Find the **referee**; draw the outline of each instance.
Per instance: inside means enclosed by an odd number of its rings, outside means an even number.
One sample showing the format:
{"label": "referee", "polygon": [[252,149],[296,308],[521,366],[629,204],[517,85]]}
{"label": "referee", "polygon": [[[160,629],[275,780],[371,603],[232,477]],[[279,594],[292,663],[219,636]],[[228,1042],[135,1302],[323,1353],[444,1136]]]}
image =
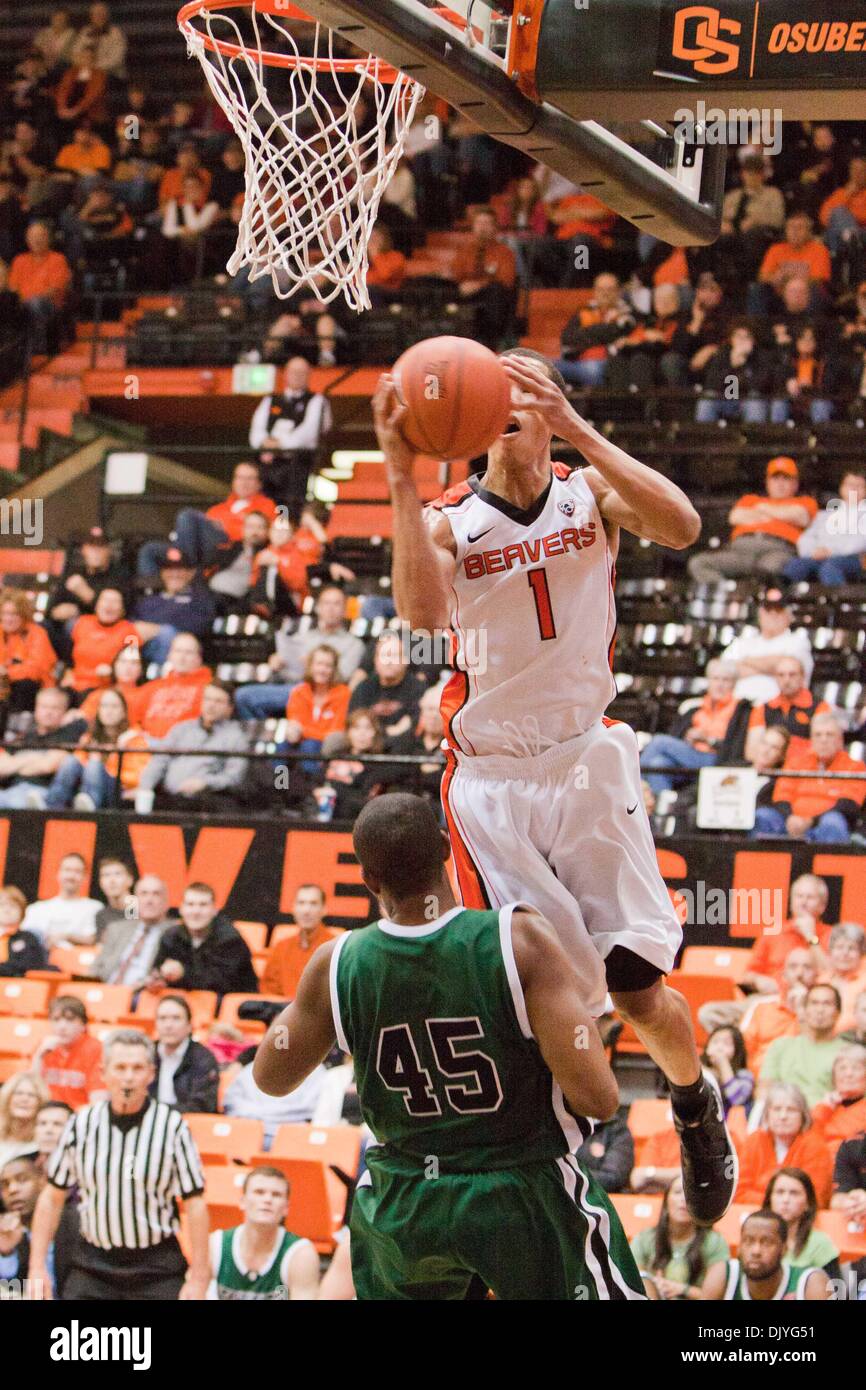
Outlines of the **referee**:
{"label": "referee", "polygon": [[[182,1115],[171,1106],[150,1098],[147,1091],[155,1076],[154,1045],[140,1032],[123,1028],[108,1035],[104,1051],[104,1079],[109,1098],[83,1107],[71,1116],[47,1167],[47,1181],[34,1212],[29,1278],[40,1281],[45,1299],[52,1297],[46,1261],[70,1187],[77,1185],[81,1235],[64,1288],[64,1300],[115,1301],[205,1299],[209,1280],[208,1215],[203,1195],[204,1183],[198,1153]],[[193,1254],[188,1270],[178,1240],[178,1197],[184,1200]]]}

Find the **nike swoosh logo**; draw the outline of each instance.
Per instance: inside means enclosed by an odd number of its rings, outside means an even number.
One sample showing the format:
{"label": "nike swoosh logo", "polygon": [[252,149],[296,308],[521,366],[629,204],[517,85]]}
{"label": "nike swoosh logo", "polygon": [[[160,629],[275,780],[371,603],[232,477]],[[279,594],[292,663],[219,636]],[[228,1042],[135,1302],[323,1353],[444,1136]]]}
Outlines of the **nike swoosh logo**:
{"label": "nike swoosh logo", "polygon": [[492,526],[474,536],[470,534],[467,537],[467,542],[471,544],[476,542],[495,528]]}
{"label": "nike swoosh logo", "polygon": [[636,811],[638,803],[634,803],[636,804],[630,808],[627,808],[627,814],[630,815]]}

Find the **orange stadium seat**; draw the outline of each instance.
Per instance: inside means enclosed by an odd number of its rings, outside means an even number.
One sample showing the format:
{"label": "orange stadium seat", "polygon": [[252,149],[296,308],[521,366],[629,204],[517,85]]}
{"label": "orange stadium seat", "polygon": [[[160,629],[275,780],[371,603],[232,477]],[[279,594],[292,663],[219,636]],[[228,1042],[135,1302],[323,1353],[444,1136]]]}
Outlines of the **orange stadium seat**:
{"label": "orange stadium seat", "polygon": [[204,1166],[205,1190],[205,1198],[211,1230],[231,1228],[241,1223],[244,1217],[240,1207],[243,1181],[250,1169],[244,1169],[233,1166]]}
{"label": "orange stadium seat", "polygon": [[72,976],[93,977],[92,968],[98,954],[98,948],[93,946],[72,946],[68,947],[54,947],[49,954],[49,963],[58,967],[59,970]]}
{"label": "orange stadium seat", "polygon": [[610,1199],[620,1218],[627,1238],[631,1240],[642,1230],[657,1224],[661,1208],[662,1198],[660,1194],[610,1194]]}
{"label": "orange stadium seat", "polygon": [[264,951],[267,941],[268,927],[264,922],[244,921],[235,921],[234,926],[244,939],[252,953]]}
{"label": "orange stadium seat", "polygon": [[44,970],[31,970],[26,972],[25,979],[43,982],[48,986],[49,994],[49,1004],[56,994],[62,991],[63,986],[71,981],[72,976],[65,972],[46,969]]}
{"label": "orange stadium seat", "polygon": [[116,1024],[131,1012],[133,991],[130,987],[118,985],[106,985],[99,983],[74,982],[65,988],[64,993],[79,998],[84,1004],[90,1019],[100,1022]]}
{"label": "orange stadium seat", "polygon": [[26,1064],[21,1057],[0,1057],[0,1086],[13,1076],[26,1069]]}
{"label": "orange stadium seat", "polygon": [[0,1015],[14,1015],[33,1018],[46,1016],[48,1003],[50,996],[50,988],[47,983],[25,979],[12,978],[0,980]]}
{"label": "orange stadium seat", "polygon": [[293,1159],[297,1158],[310,1159],[338,1168],[350,1178],[356,1173],[360,1156],[361,1134],[359,1127],[347,1124],[328,1127],[302,1123],[279,1125],[268,1157],[273,1160],[278,1158]]}
{"label": "orange stadium seat", "polygon": [[324,1163],[312,1158],[286,1158],[272,1159],[272,1155],[261,1154],[253,1160],[255,1166],[274,1166],[284,1172],[290,1185],[290,1196],[286,1224],[293,1233],[312,1240],[321,1254],[334,1249],[336,1233],[344,1223],[348,1188]]}
{"label": "orange stadium seat", "polygon": [[751,951],[746,948],[724,947],[688,946],[681,959],[680,972],[685,974],[724,977],[738,982],[746,972]]}
{"label": "orange stadium seat", "polygon": [[253,1155],[259,1153],[262,1147],[264,1128],[261,1121],[231,1117],[217,1114],[188,1113],[185,1117],[204,1164],[215,1164],[232,1161],[240,1163],[249,1163]]}
{"label": "orange stadium seat", "polygon": [[684,996],[689,1006],[698,1047],[702,1047],[707,1038],[706,1030],[699,1024],[698,1011],[706,1002],[735,999],[737,991],[733,979],[720,975],[687,973],[681,970],[674,970],[668,977],[668,984]]}
{"label": "orange stadium seat", "polygon": [[721,1220],[715,1223],[714,1229],[727,1241],[732,1256],[736,1257],[738,1252],[741,1228],[744,1221],[756,1208],[749,1204],[732,1204]]}
{"label": "orange stadium seat", "polygon": [[815,1228],[822,1231],[832,1240],[839,1250],[841,1261],[856,1262],[866,1257],[866,1231],[857,1223],[851,1223],[844,1212],[833,1210],[820,1210],[816,1216]]}
{"label": "orange stadium seat", "polygon": [[633,1138],[635,1147],[635,1166],[640,1166],[643,1147],[651,1136],[671,1127],[672,1121],[670,1102],[666,1099],[640,1098],[632,1102],[629,1110],[627,1124]]}
{"label": "orange stadium seat", "polygon": [[245,1020],[238,1018],[238,1010],[243,1003],[250,1001],[266,1001],[283,1005],[285,1001],[276,997],[257,994],[232,993],[224,995],[218,1016],[219,1022],[233,1026],[250,1035],[262,1035],[266,1031],[263,1023],[250,1020]]}
{"label": "orange stadium seat", "polygon": [[154,1020],[159,1001],[167,993],[176,994],[186,1001],[191,1011],[194,1032],[206,1027],[215,1019],[218,995],[214,992],[201,990],[195,991],[172,990],[168,989],[160,993],[144,990],[139,994],[137,1006],[134,1014],[130,1015],[127,1021],[133,1026],[144,1020]]}
{"label": "orange stadium seat", "polygon": [[30,1057],[44,1037],[51,1033],[52,1025],[49,1019],[25,1019],[18,1017],[0,1017],[0,1057]]}
{"label": "orange stadium seat", "polygon": [[298,934],[299,929],[294,923],[282,923],[276,925],[273,929],[269,942],[269,950],[283,940],[290,936]]}

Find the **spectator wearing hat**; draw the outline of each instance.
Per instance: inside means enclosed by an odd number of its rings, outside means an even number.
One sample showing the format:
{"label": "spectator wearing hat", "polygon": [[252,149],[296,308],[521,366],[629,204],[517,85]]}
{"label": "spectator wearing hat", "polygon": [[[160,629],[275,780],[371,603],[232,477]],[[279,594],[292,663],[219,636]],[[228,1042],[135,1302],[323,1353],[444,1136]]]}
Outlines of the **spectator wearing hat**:
{"label": "spectator wearing hat", "polygon": [[813,658],[806,629],[793,629],[791,609],[780,589],[768,589],[759,600],[757,626],[748,625],[724,650],[720,659],[725,663],[735,663],[738,676],[734,694],[738,698],[754,703],[771,701],[781,693],[775,672],[783,657],[794,656],[803,668],[803,684],[808,685],[812,677]]}
{"label": "spectator wearing hat", "polygon": [[816,713],[830,713],[830,706],[823,701],[817,701],[806,684],[803,666],[800,660],[793,656],[783,656],[773,672],[779,687],[779,695],[753,708],[749,717],[747,747],[747,753],[767,728],[784,728],[790,737],[786,753],[793,747],[802,749],[808,746],[811,720]]}
{"label": "spectator wearing hat", "polygon": [[71,655],[70,635],[75,621],[83,615],[92,613],[97,599],[103,589],[110,588],[125,592],[130,579],[126,566],[112,554],[111,545],[102,526],[93,526],[83,535],[77,548],[70,550],[64,569],[49,599],[47,628],[55,648],[65,660]]}
{"label": "spectator wearing hat", "polygon": [[799,470],[794,460],[786,455],[769,460],[766,471],[766,489],[764,494],[746,494],[738,500],[729,515],[732,530],[729,544],[716,550],[702,551],[691,558],[688,567],[691,577],[701,583],[715,583],[744,576],[779,574],[796,554],[797,540],[817,515],[818,507],[814,498],[799,494]]}
{"label": "spectator wearing hat", "polygon": [[136,627],[125,615],[125,599],[122,592],[113,588],[103,588],[96,597],[93,614],[84,614],[76,620],[72,629],[72,664],[63,677],[61,684],[72,691],[78,702],[88,692],[109,685],[112,675],[112,662],[125,646],[138,646],[140,638]]}
{"label": "spectator wearing hat", "polygon": [[653,793],[671,789],[676,784],[667,769],[698,769],[717,764],[720,749],[728,742],[734,719],[742,739],[748,711],[748,702],[737,700],[733,692],[738,677],[736,668],[714,659],[707,666],[707,693],[699,703],[676,720],[668,733],[654,735],[640,755],[640,767]]}
{"label": "spectator wearing hat", "polygon": [[837,496],[829,506],[819,511],[797,540],[797,556],[789,560],[784,567],[784,577],[792,582],[816,580],[823,585],[831,586],[864,581],[864,557],[866,553],[866,471],[849,467],[841,479]]}
{"label": "spectator wearing hat", "polygon": [[820,713],[812,717],[810,742],[805,749],[789,750],[783,770],[819,772],[828,775],[805,779],[781,777],[777,779],[771,806],[757,806],[753,836],[783,835],[813,843],[848,843],[866,798],[866,780],[841,780],[831,775],[838,773],[866,773],[866,763],[852,758],[843,748],[843,729],[833,713]]}
{"label": "spectator wearing hat", "polygon": [[207,587],[200,578],[195,565],[178,547],[172,546],[166,552],[160,567],[160,591],[139,598],[134,611],[135,628],[142,643],[145,659],[163,665],[175,638],[181,632],[190,633],[201,639],[209,633],[215,614],[215,604]]}
{"label": "spectator wearing hat", "polygon": [[33,622],[34,610],[32,600],[23,590],[7,588],[0,592],[0,715],[32,709],[39,690],[55,685],[54,670],[57,660],[56,654],[43,627]]}
{"label": "spectator wearing hat", "polygon": [[157,792],[160,809],[207,809],[225,812],[230,807],[229,794],[240,787],[246,776],[248,768],[247,760],[239,755],[248,751],[249,741],[241,725],[233,717],[233,698],[228,688],[220,682],[211,681],[202,690],[201,707],[198,717],[176,723],[161,740],[150,740],[154,754],[143,771],[139,783],[140,790]]}

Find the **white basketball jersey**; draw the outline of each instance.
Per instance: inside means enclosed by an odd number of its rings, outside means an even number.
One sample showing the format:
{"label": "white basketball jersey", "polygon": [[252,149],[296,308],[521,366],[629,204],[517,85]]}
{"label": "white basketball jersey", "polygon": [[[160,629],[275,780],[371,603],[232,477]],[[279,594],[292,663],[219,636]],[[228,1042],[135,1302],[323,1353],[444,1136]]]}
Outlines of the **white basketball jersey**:
{"label": "white basketball jersey", "polygon": [[453,488],[432,504],[449,521],[456,544],[456,566],[450,619],[455,640],[455,671],[444,691],[441,706],[448,744],[465,755],[535,756],[545,748],[580,735],[601,717],[616,692],[611,667],[616,625],[612,559],[599,510],[582,473],[555,464],[549,486],[525,512],[483,488],[476,477]]}

